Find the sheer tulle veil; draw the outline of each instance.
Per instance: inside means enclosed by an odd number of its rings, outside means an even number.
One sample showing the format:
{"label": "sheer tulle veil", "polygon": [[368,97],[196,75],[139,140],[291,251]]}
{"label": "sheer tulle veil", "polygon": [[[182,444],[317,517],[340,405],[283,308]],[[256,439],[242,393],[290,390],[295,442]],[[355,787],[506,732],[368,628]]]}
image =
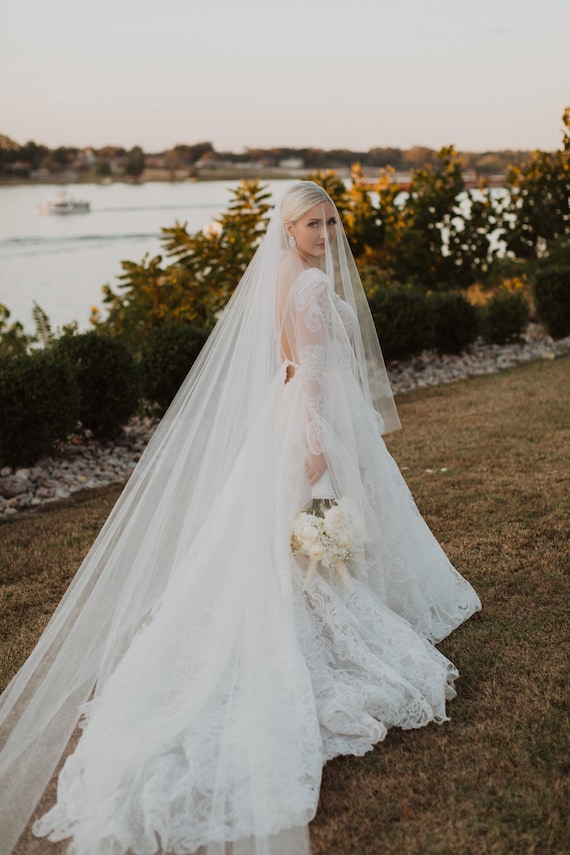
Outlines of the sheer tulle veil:
{"label": "sheer tulle veil", "polygon": [[[224,827],[234,855],[249,853],[283,855],[307,851],[305,828],[317,805],[320,768],[304,769],[305,740],[319,740],[319,731],[299,717],[283,718],[293,695],[311,694],[302,666],[287,671],[284,649],[295,650],[294,630],[288,615],[291,599],[290,579],[270,566],[278,501],[274,500],[278,463],[275,456],[274,425],[284,378],[283,332],[293,337],[294,331],[284,329],[283,305],[289,285],[304,267],[285,227],[295,214],[333,201],[313,182],[299,182],[288,190],[277,205],[259,248],[114,508],[33,651],[0,699],[1,752],[0,757],[0,854],[11,852],[37,805],[79,721],[84,704],[102,697],[124,655],[154,619],[165,591],[178,587],[187,599],[188,621],[195,633],[195,657],[205,657],[220,686],[228,679],[239,695],[239,720],[245,729],[238,759],[226,745],[220,749],[209,820],[211,829]],[[351,306],[359,320],[352,338],[352,369],[367,400],[376,413],[380,434],[400,427],[370,311],[338,213],[333,238],[327,237],[322,268],[340,298]],[[285,729],[290,760],[281,797],[278,782],[265,776],[263,757],[270,756]],[[207,844],[210,855],[230,851],[214,830]],[[204,541],[204,526],[212,532],[212,520],[219,520],[220,542]],[[287,808],[286,828],[279,827],[279,798],[295,802]],[[243,802],[242,817],[229,804],[239,783]],[[229,483],[242,495],[241,506],[226,504]],[[262,722],[274,720],[278,733],[264,735]],[[227,586],[232,590],[233,608],[224,612]],[[298,793],[293,798],[287,786],[294,784]],[[260,772],[243,778],[245,768]],[[227,743],[234,732],[228,722]],[[271,685],[271,698],[262,688]]]}

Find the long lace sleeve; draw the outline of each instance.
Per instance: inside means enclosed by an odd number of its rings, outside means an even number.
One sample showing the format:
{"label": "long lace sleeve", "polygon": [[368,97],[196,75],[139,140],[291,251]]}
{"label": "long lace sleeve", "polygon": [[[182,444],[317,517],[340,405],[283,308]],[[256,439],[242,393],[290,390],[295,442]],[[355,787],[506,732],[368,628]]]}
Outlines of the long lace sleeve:
{"label": "long lace sleeve", "polygon": [[322,272],[314,268],[303,273],[297,282],[296,303],[298,357],[305,408],[307,445],[310,453],[319,454],[324,450],[322,424],[324,408],[324,383],[326,362],[327,320],[330,304],[330,295],[328,281]]}
{"label": "long lace sleeve", "polygon": [[353,337],[358,322],[356,314],[352,307],[335,292],[333,292],[333,298],[335,307],[349,338]]}

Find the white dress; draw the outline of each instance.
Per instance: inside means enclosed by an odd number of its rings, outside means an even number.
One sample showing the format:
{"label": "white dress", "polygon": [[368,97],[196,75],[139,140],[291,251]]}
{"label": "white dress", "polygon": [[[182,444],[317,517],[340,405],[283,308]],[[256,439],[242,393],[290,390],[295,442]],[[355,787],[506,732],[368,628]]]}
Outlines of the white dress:
{"label": "white dress", "polygon": [[[379,435],[378,415],[368,406],[351,369],[351,308],[334,294],[325,274],[310,268],[295,281],[287,301],[291,352],[273,380],[257,424],[235,463],[214,509],[191,542],[183,543],[168,586],[101,693],[85,708],[86,729],[60,775],[57,804],[33,828],[54,840],[72,837],[69,851],[78,855],[121,855],[129,850],[144,855],[159,852],[191,853],[206,845],[209,852],[224,852],[224,842],[278,835],[281,829],[303,828],[316,812],[323,763],[340,754],[362,755],[385,736],[388,727],[412,728],[446,720],[446,701],[454,696],[455,667],[432,646],[481,607],[475,591],[453,568],[419,514],[400,473]],[[350,498],[366,528],[364,550],[350,567],[351,586],[319,571],[303,591],[305,567],[290,549],[291,526],[298,511],[310,504],[312,491],[303,469],[307,451],[326,453],[327,471],[317,492]],[[273,526],[259,526],[261,504],[272,509]],[[250,482],[267,485],[262,495],[247,490]],[[259,440],[273,435],[271,455]],[[286,383],[287,365],[296,370]]]}

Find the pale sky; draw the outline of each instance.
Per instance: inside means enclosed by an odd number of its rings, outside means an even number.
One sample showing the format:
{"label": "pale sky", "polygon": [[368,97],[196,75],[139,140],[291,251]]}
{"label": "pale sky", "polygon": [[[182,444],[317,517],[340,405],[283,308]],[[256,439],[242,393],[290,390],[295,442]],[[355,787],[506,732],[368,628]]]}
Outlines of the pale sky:
{"label": "pale sky", "polygon": [[367,150],[372,147],[424,145],[435,148],[451,144],[463,150],[558,148],[561,141],[561,114],[570,101],[570,0],[254,0],[100,0],[92,5],[71,0],[20,0],[3,8],[0,42],[0,131],[21,143],[30,139],[50,145],[141,145],[145,151],[160,151],[182,142],[211,141],[217,150],[241,151],[245,147],[292,146]]}

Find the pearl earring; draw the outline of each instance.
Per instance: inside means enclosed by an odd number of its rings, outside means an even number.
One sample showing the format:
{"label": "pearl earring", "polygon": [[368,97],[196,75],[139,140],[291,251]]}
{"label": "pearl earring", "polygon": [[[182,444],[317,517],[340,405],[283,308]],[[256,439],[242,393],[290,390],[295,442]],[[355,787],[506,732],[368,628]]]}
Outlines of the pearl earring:
{"label": "pearl earring", "polygon": [[293,235],[290,235],[288,241],[290,247],[292,248],[296,246],[296,241]]}

